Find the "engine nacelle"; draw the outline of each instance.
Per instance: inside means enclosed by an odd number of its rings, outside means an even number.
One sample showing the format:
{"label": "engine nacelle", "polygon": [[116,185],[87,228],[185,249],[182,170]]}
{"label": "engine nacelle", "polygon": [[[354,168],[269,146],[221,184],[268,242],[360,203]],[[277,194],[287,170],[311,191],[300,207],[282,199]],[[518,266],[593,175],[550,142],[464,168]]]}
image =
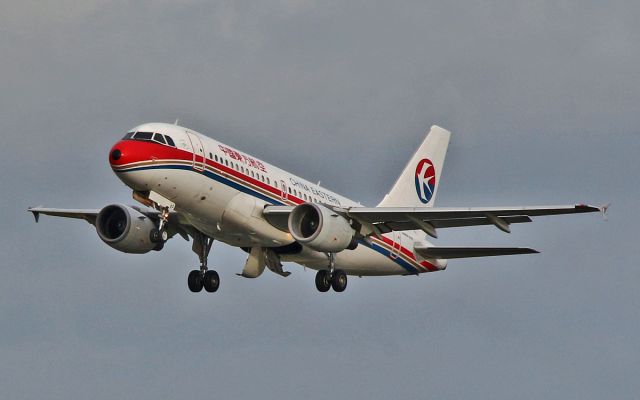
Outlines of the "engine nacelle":
{"label": "engine nacelle", "polygon": [[126,205],[115,204],[104,207],[99,213],[96,220],[96,229],[99,236],[106,244],[117,250],[127,253],[143,254],[148,252],[156,247],[156,243],[151,242],[150,236],[151,230],[156,227],[154,222],[148,217],[136,210]]}
{"label": "engine nacelle", "polygon": [[351,226],[348,220],[327,207],[321,205],[309,203],[305,203],[295,207],[289,215],[288,224],[289,231],[296,241],[317,251],[326,252],[338,252],[349,248],[353,248],[355,231]]}

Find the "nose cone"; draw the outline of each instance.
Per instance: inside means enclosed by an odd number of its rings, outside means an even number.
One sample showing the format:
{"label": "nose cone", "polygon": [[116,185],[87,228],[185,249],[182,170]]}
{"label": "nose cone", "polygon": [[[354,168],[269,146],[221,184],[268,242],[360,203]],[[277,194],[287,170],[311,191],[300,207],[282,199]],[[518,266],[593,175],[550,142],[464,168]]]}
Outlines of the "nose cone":
{"label": "nose cone", "polygon": [[144,155],[140,148],[140,143],[129,140],[123,140],[116,143],[111,149],[108,156],[110,165],[117,177],[126,185],[130,187],[134,190],[146,190],[148,181],[146,183],[147,176],[134,173],[131,172],[131,168],[139,162],[144,160]]}
{"label": "nose cone", "polygon": [[131,162],[131,151],[129,144],[125,141],[119,141],[112,147],[109,153],[109,162],[112,168],[116,169],[126,164]]}
{"label": "nose cone", "polygon": [[117,161],[121,158],[122,154],[122,152],[117,148],[116,148],[110,153],[110,157],[111,161]]}

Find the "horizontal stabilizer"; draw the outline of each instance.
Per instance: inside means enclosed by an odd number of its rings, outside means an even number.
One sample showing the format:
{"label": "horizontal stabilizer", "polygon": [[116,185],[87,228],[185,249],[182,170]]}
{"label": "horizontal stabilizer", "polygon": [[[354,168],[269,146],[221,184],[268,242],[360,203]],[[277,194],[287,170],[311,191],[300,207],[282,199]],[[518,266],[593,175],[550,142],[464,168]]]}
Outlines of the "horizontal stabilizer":
{"label": "horizontal stabilizer", "polygon": [[528,254],[534,254],[539,252],[531,248],[509,247],[443,247],[421,246],[414,247],[415,252],[424,258],[429,259],[447,259],[464,258],[483,257],[509,255]]}

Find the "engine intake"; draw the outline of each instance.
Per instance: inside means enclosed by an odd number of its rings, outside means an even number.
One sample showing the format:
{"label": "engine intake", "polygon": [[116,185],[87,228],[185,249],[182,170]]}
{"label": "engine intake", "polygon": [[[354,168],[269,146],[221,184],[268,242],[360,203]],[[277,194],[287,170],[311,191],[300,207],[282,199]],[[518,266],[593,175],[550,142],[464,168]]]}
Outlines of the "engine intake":
{"label": "engine intake", "polygon": [[296,241],[317,251],[326,252],[338,252],[350,248],[354,248],[354,243],[355,231],[348,220],[334,211],[322,205],[306,203],[295,207],[289,215],[288,224],[289,231]]}
{"label": "engine intake", "polygon": [[155,223],[149,218],[140,212],[126,205],[115,204],[106,206],[99,212],[96,221],[96,229],[99,236],[106,244],[115,249],[127,253],[143,254],[148,252],[156,247],[156,243],[151,242],[150,237],[151,230],[155,228]]}

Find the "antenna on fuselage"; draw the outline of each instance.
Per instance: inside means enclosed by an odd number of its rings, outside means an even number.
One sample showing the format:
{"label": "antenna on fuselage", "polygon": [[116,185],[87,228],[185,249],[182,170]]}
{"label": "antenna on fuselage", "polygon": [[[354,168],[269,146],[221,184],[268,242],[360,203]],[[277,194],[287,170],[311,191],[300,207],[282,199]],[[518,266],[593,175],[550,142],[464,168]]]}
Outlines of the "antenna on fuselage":
{"label": "antenna on fuselage", "polygon": [[179,122],[179,118],[177,118],[174,123],[174,125],[176,125],[177,126]]}

